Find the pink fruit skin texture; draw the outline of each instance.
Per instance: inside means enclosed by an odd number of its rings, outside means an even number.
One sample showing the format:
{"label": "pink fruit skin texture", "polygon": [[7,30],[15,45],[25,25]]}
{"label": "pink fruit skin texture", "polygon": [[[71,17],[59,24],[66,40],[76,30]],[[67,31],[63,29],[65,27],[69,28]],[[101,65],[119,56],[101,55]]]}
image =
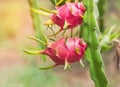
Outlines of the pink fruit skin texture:
{"label": "pink fruit skin texture", "polygon": [[85,51],[85,50],[87,46],[86,42],[81,38],[72,38],[64,39],[66,38],[62,38],[57,41],[53,43],[50,43],[46,48],[42,54],[48,55],[55,63],[57,65],[64,65],[65,63],[66,60],[69,64],[76,62],[79,62],[84,55]]}
{"label": "pink fruit skin texture", "polygon": [[83,2],[79,2],[75,3],[67,3],[62,6],[58,7],[56,7],[57,11],[57,14],[52,14],[51,17],[52,22],[57,25],[61,28],[62,31],[65,25],[66,23],[67,25],[66,29],[67,28],[68,29],[72,29],[77,26],[81,24],[82,24],[83,20],[83,15],[85,11],[85,8]]}

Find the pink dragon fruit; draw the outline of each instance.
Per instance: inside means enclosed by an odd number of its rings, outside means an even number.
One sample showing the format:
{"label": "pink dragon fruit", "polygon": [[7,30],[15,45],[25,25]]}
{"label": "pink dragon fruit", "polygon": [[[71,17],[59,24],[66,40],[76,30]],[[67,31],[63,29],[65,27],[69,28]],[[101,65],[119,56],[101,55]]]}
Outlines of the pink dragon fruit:
{"label": "pink dragon fruit", "polygon": [[78,25],[82,24],[83,20],[83,15],[85,11],[85,8],[82,2],[78,2],[76,3],[67,3],[60,7],[56,7],[57,11],[57,13],[56,14],[52,14],[51,17],[52,22],[62,28],[60,29],[63,30],[65,28],[72,29]]}
{"label": "pink dragon fruit", "polygon": [[47,55],[54,61],[56,65],[65,65],[65,61],[66,62],[69,64],[76,62],[79,62],[83,56],[85,52],[85,50],[87,46],[86,42],[81,38],[69,38],[67,39],[63,38],[55,42],[48,45],[45,50],[40,53],[43,54]]}

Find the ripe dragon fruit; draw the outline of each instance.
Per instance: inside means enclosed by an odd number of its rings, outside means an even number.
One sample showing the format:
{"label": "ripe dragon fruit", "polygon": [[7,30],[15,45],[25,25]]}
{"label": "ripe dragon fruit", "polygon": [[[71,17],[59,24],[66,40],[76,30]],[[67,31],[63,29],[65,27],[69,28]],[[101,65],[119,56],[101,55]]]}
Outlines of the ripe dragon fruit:
{"label": "ripe dragon fruit", "polygon": [[67,39],[63,38],[61,39],[60,39],[57,41],[53,43],[51,43],[46,47],[47,48],[40,53],[43,54],[44,54],[49,56],[55,63],[55,65],[65,65],[66,61],[68,64],[76,63],[74,62],[79,62],[83,56],[85,52],[85,50],[87,46],[86,42],[81,38],[69,38]]}
{"label": "ripe dragon fruit", "polygon": [[78,37],[72,38],[62,38],[52,43],[45,43],[35,38],[31,37],[28,38],[38,41],[39,41],[46,46],[46,48],[42,50],[35,51],[25,50],[24,48],[24,52],[25,52],[29,54],[43,54],[48,56],[54,61],[55,65],[49,67],[43,68],[39,68],[42,69],[47,69],[52,68],[59,65],[65,65],[64,69],[66,69],[68,66],[70,69],[70,64],[77,62],[80,62],[82,65],[81,60],[83,58],[87,45],[87,43],[82,39],[84,38],[76,38]]}
{"label": "ripe dragon fruit", "polygon": [[54,24],[58,25],[61,29],[61,30],[65,29],[63,28],[72,29],[77,26],[81,24],[82,24],[83,20],[83,15],[85,11],[85,6],[84,8],[83,2],[76,2],[74,3],[67,3],[62,6],[58,7],[56,7],[57,11],[57,13],[56,14],[52,14],[51,16],[51,20]]}

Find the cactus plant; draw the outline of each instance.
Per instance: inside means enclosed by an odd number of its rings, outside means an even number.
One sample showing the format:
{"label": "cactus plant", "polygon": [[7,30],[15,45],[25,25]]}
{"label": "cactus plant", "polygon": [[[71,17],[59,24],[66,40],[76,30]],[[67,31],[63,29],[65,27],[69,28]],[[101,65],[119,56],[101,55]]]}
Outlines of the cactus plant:
{"label": "cactus plant", "polygon": [[101,33],[102,32],[103,32],[105,28],[104,23],[104,17],[105,9],[105,5],[106,1],[104,0],[99,0],[98,4],[99,16],[100,14],[98,21]]}
{"label": "cactus plant", "polygon": [[[68,41],[72,41],[74,39],[72,38],[62,39],[54,42],[52,45],[46,44],[48,43],[44,40],[46,39],[41,39],[45,36],[41,33],[41,26],[39,26],[40,22],[35,20],[39,17],[36,15],[33,17],[36,28],[40,28],[40,31],[36,32],[41,34],[37,34],[39,39],[40,39],[40,42],[42,42],[41,47],[42,45],[44,50],[42,51],[29,51],[25,50],[26,52],[36,54],[36,53],[41,54],[39,53],[47,55],[57,64],[61,65],[65,65],[65,67],[66,69],[65,58],[68,58],[67,62],[72,63],[76,62],[81,59],[81,58],[84,54],[84,51],[85,51],[85,59],[88,61],[90,70],[91,77],[95,84],[95,87],[108,87],[108,80],[105,73],[104,68],[104,66],[101,54],[100,52],[101,48],[99,45],[98,35],[99,31],[99,27],[97,21],[97,19],[99,15],[97,3],[100,1],[98,0],[83,0],[84,5],[86,9],[86,11],[83,18],[84,23],[82,25],[80,31],[80,37],[84,38],[86,45],[83,46],[81,47],[83,48],[84,48],[83,52],[81,57],[76,54],[81,52],[81,48],[78,49],[74,48],[76,42],[74,40],[72,43]],[[73,1],[71,0],[50,0],[56,7],[56,5],[59,6],[65,4],[65,1]],[[80,57],[77,60],[73,57]],[[65,15],[67,13],[60,13]],[[67,40],[69,43],[69,45],[67,45]],[[50,68],[55,67],[53,66],[51,67],[47,67]],[[64,49],[63,52],[60,50]],[[79,47],[80,47],[78,44],[76,45]],[[73,0],[76,1],[80,1],[78,0]],[[46,43],[44,46],[44,42]],[[59,21],[58,19],[55,20]],[[33,4],[35,4],[34,1]],[[29,0],[32,1],[34,0]],[[41,9],[44,10],[46,9]],[[46,45],[46,48],[44,48],[45,47]],[[67,26],[66,28],[68,28]],[[64,41],[64,45],[63,43]],[[87,46],[87,50],[86,47]],[[86,51],[84,50],[86,49]],[[36,16],[36,19],[35,18]],[[79,38],[78,39],[79,41]],[[68,54],[65,54],[66,53]]]}
{"label": "cactus plant", "polygon": [[104,66],[102,58],[100,51],[99,43],[97,33],[96,31],[97,29],[98,28],[96,22],[97,24],[94,11],[95,6],[94,3],[95,5],[95,0],[83,0],[84,4],[86,7],[86,12],[84,16],[83,34],[83,38],[84,38],[88,45],[86,52],[86,59],[89,63],[90,67],[90,71],[91,77],[95,83],[95,87],[108,87],[108,80],[105,73],[104,68]]}

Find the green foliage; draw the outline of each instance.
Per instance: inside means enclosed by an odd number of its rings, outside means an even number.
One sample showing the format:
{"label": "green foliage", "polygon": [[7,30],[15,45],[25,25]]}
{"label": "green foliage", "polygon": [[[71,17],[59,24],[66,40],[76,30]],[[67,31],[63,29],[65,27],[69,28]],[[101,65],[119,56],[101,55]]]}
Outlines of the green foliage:
{"label": "green foliage", "polygon": [[87,10],[86,11],[85,15],[84,16],[84,23],[83,27],[84,25],[83,29],[84,27],[83,32],[83,36],[88,45],[86,52],[86,60],[89,62],[90,66],[90,71],[91,77],[95,83],[95,87],[108,87],[108,81],[104,71],[103,64],[104,66],[100,52],[99,43],[97,35],[96,30],[100,30],[97,28],[99,28],[97,24],[96,17],[94,14],[96,13],[94,11],[95,7],[94,3],[99,1],[98,0],[94,1],[95,0],[83,0]]}
{"label": "green foliage", "polygon": [[100,43],[99,44],[101,48],[102,51],[105,51],[110,49],[111,47],[112,49],[112,44],[110,44],[120,36],[120,32],[113,32],[113,31],[115,27],[116,26],[112,26],[110,29],[106,29],[103,33],[102,32],[99,38]]}

